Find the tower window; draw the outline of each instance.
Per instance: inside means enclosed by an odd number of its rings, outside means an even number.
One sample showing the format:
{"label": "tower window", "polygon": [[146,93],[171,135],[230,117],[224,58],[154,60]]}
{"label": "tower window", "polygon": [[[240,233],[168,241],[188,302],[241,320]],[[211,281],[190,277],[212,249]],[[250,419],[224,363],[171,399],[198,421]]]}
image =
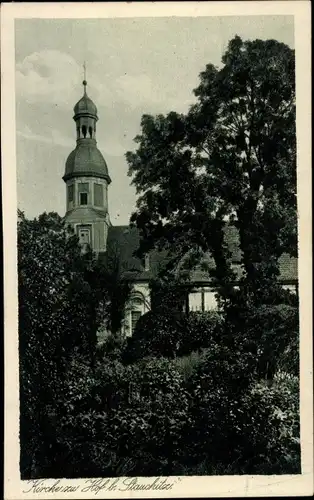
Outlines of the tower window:
{"label": "tower window", "polygon": [[77,227],[77,234],[79,239],[79,243],[81,247],[83,253],[87,252],[91,246],[91,226],[89,225],[82,225]]}
{"label": "tower window", "polygon": [[104,196],[103,185],[101,184],[94,184],[94,205],[97,206],[103,207],[104,203]]}
{"label": "tower window", "polygon": [[87,205],[89,202],[89,183],[79,183],[78,185],[79,201],[79,205]]}
{"label": "tower window", "polygon": [[82,133],[84,138],[86,138],[87,130],[85,125],[83,125],[82,128]]}
{"label": "tower window", "polygon": [[84,192],[81,192],[80,195],[80,205],[87,205],[88,203],[88,193]]}
{"label": "tower window", "polygon": [[85,226],[86,227],[82,226],[78,228],[78,233],[80,244],[90,244],[90,228]]}
{"label": "tower window", "polygon": [[89,130],[89,133],[91,139],[93,135],[93,131],[91,125],[88,130]]}
{"label": "tower window", "polygon": [[74,201],[74,185],[72,184],[68,186],[68,201],[69,203]]}

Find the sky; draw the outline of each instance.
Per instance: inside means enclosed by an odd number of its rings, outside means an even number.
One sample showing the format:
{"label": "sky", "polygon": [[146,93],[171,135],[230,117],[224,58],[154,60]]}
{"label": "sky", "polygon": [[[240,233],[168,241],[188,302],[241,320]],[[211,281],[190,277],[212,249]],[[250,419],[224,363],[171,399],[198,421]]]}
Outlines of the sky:
{"label": "sky", "polygon": [[19,207],[30,219],[45,211],[55,211],[63,216],[65,212],[65,185],[62,178],[67,157],[76,145],[75,124],[73,120],[73,107],[83,94],[83,62],[87,67],[88,94],[98,107],[97,144],[106,160],[112,182],[108,189],[110,219],[114,225],[128,224],[130,216],[135,207],[137,194],[129,176],[125,153],[135,149],[134,137],[140,132],[140,121],[143,114],[167,113],[171,111],[186,112],[195,99],[193,91],[198,85],[200,73],[209,62],[218,66],[229,41],[237,34],[245,40],[262,39],[276,39],[294,48],[293,18],[288,16],[270,16],[238,17],[225,16],[221,17],[196,17],[88,19],[17,19],[15,25],[16,73],[15,77],[16,105],[17,189]]}

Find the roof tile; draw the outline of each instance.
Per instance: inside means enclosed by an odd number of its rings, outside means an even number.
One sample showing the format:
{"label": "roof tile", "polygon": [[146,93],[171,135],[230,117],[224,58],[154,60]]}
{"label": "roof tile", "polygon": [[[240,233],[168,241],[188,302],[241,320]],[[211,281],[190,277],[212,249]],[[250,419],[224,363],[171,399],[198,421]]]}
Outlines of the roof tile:
{"label": "roof tile", "polygon": [[[140,236],[139,231],[136,227],[120,226],[113,226],[109,228],[108,237],[108,245],[116,247],[121,259],[123,268],[128,276],[135,280],[148,280],[157,275],[158,269],[167,259],[168,252],[165,250],[161,251],[153,250],[150,254],[150,267],[149,271],[145,271],[144,262],[134,255],[140,244]],[[233,226],[226,226],[226,239],[232,255],[233,267],[238,277],[242,275],[242,269],[240,265],[241,251],[239,247],[239,239],[237,229]],[[298,280],[297,259],[284,253],[279,260],[281,276],[281,280],[285,282],[294,282]],[[195,282],[208,282],[208,274],[203,270],[201,265],[197,265],[191,275],[191,280]],[[214,266],[214,260],[211,258],[205,260],[210,266]]]}

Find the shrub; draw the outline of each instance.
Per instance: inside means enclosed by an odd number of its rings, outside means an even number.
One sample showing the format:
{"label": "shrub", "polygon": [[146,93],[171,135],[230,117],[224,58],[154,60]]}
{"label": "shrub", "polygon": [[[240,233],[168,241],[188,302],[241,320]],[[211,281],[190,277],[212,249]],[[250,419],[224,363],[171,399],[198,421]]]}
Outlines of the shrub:
{"label": "shrub", "polygon": [[188,316],[182,312],[158,309],[158,311],[151,311],[142,316],[139,320],[134,333],[132,337],[129,341],[125,361],[135,361],[147,356],[173,358],[188,355],[194,351],[209,347],[213,341],[217,341],[220,337],[223,326],[223,321],[221,315],[215,311],[205,312],[192,312]]}
{"label": "shrub", "polygon": [[297,377],[299,376],[300,367],[299,364],[299,351],[300,347],[299,342],[299,336],[298,332],[295,332],[295,336],[293,337],[280,356],[278,356],[278,368],[281,370],[291,374]]}
{"label": "shrub", "polygon": [[227,311],[225,327],[221,336],[221,342],[231,350],[236,350],[240,353],[250,352],[256,358],[256,367],[259,377],[271,379],[280,367],[286,370],[293,369],[294,374],[298,374],[299,354],[299,349],[297,348],[299,336],[299,317],[298,308],[291,305],[284,304],[270,305],[261,304],[259,307],[248,307],[244,306],[237,309]]}
{"label": "shrub", "polygon": [[[300,467],[298,395],[298,380],[294,377],[276,375],[271,385],[265,381],[257,382],[250,378],[248,370],[250,363],[245,363],[243,359],[236,356],[227,356],[224,349],[217,348],[208,354],[187,382],[190,397],[189,416],[189,426],[185,442],[185,455],[182,459],[182,464],[190,473],[205,474],[266,474],[299,473]],[[240,376],[243,370],[244,376]]]}
{"label": "shrub", "polygon": [[243,399],[243,406],[246,410],[247,422],[243,433],[244,437],[241,453],[245,453],[244,444],[251,450],[252,459],[245,467],[244,473],[261,474],[293,474],[300,473],[300,461],[299,392],[299,383],[297,378],[288,374],[278,372],[270,385],[264,381],[254,384],[251,390]]}
{"label": "shrub", "polygon": [[[142,454],[152,457],[156,473],[171,474],[174,461],[180,454],[183,444],[183,437],[188,415],[188,395],[184,386],[183,379],[173,362],[166,359],[148,359],[132,366],[128,373],[129,380],[131,384],[130,398],[127,405],[122,405],[110,413],[106,437],[107,442],[120,456],[133,457],[135,452],[138,457]],[[151,463],[144,464],[140,462],[133,471],[136,475],[155,474]],[[115,425],[120,429],[118,433]]]}
{"label": "shrub", "polygon": [[299,338],[299,313],[297,308],[289,305],[281,304],[273,306],[262,306],[255,311],[249,318],[249,325],[258,346],[258,371],[260,376],[264,378],[272,378],[281,366],[284,369],[291,368],[294,374],[298,374],[299,354],[298,342]]}
{"label": "shrub", "polygon": [[173,360],[163,358],[145,359],[129,366],[124,366],[116,361],[107,361],[97,364],[93,372],[90,366],[77,362],[72,363],[72,378],[67,380],[68,390],[66,401],[58,402],[59,413],[52,418],[50,428],[53,434],[50,439],[53,445],[47,460],[41,463],[41,471],[36,477],[96,477],[127,475],[227,474],[250,474],[295,473],[299,471],[298,379],[285,373],[277,373],[272,382],[255,382],[250,370],[250,358],[241,357],[214,343],[212,348]]}
{"label": "shrub", "polygon": [[174,361],[176,367],[180,372],[185,381],[189,380],[189,379],[195,372],[198,368],[200,364],[202,364],[207,354],[207,349],[202,350],[194,351],[189,354],[185,356],[177,357]]}
{"label": "shrub", "polygon": [[70,402],[63,417],[58,422],[62,444],[54,465],[54,477],[66,474],[78,477],[82,474],[89,476],[143,475],[170,474],[176,459],[183,446],[182,440],[188,414],[188,396],[179,372],[171,361],[164,359],[150,359],[126,368],[116,362],[109,363],[104,367],[99,366],[93,378],[88,374],[77,377],[69,387]]}
{"label": "shrub", "polygon": [[223,318],[217,311],[208,311],[206,312],[190,312],[187,321],[187,327],[183,329],[180,348],[178,354],[181,355],[185,355],[194,351],[210,347],[212,343],[220,340],[223,327]]}
{"label": "shrub", "polygon": [[121,362],[127,345],[127,340],[119,334],[115,334],[109,333],[102,341],[98,343],[97,347],[97,351],[98,359],[106,359],[114,361],[115,360]]}
{"label": "shrub", "polygon": [[49,438],[53,444],[53,457],[46,469],[41,466],[42,473],[41,477],[77,477],[98,475],[111,473],[111,452],[106,440],[107,424],[108,416],[113,409],[127,403],[129,392],[129,383],[127,375],[127,369],[119,362],[106,360],[101,363],[97,363],[94,369],[78,360],[74,360],[71,365],[66,382],[67,388],[66,398],[58,402],[56,414],[51,415],[52,434]]}
{"label": "shrub", "polygon": [[145,357],[159,357],[174,358],[179,352],[187,323],[185,314],[180,312],[166,310],[164,311],[151,311],[143,315],[139,320],[136,326],[134,334],[129,340],[126,354],[124,359],[128,362],[132,362]]}

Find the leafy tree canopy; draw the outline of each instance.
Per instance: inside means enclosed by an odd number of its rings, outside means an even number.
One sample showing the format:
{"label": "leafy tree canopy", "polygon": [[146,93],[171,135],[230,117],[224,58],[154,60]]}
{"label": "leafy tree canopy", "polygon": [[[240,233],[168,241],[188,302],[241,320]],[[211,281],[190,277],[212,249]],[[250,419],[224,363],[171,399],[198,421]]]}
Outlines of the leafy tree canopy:
{"label": "leafy tree canopy", "polygon": [[32,448],[33,443],[46,439],[49,426],[49,413],[62,413],[62,407],[67,397],[67,388],[66,381],[72,369],[72,361],[76,358],[86,367],[95,368],[97,336],[100,326],[118,328],[122,310],[129,291],[129,285],[122,280],[119,269],[119,261],[109,250],[102,260],[89,252],[82,254],[77,238],[57,213],[45,213],[32,220],[28,220],[23,213],[18,213],[18,273],[19,319],[20,386],[21,402],[21,440],[28,443],[32,452],[27,456],[36,456],[37,450]]}
{"label": "leafy tree canopy", "polygon": [[235,278],[230,263],[230,252],[226,245],[224,227],[228,224],[234,224],[238,228],[242,255],[241,263],[244,273],[242,280],[248,295],[264,301],[265,290],[275,290],[279,271],[278,259],[282,253],[296,254],[297,225],[296,220],[296,152],[295,117],[295,80],[294,51],[287,46],[274,40],[243,41],[237,36],[230,42],[222,60],[223,66],[219,69],[209,63],[200,75],[200,84],[194,92],[197,100],[186,115],[171,112],[167,115],[143,115],[141,123],[141,134],[136,137],[137,150],[126,154],[130,174],[139,195],[136,211],[130,220],[140,228],[143,238],[141,250],[146,251],[156,245],[174,247],[183,254],[190,249],[209,251],[214,258],[216,266],[214,277],[221,295],[229,295]]}

